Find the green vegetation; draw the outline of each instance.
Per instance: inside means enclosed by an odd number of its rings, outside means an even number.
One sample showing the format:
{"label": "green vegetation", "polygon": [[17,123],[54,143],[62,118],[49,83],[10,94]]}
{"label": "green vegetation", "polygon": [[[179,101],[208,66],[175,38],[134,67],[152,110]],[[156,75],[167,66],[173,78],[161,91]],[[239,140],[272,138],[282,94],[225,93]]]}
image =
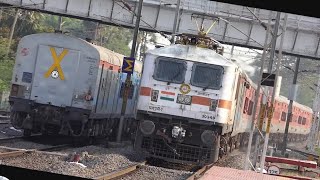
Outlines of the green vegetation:
{"label": "green vegetation", "polygon": [[[10,82],[12,77],[12,73],[17,46],[18,43],[21,38],[27,35],[44,32],[52,32],[60,26],[62,27],[62,31],[72,36],[84,39],[88,38],[92,40],[95,44],[103,46],[118,53],[128,56],[130,55],[130,47],[129,45],[133,36],[133,30],[120,27],[111,26],[100,24],[93,22],[70,18],[63,17],[60,25],[58,16],[40,13],[39,12],[23,10],[17,10],[13,8],[0,9],[0,92],[6,90],[10,90]],[[137,46],[138,50],[145,51],[145,46],[141,46],[145,32],[140,32]],[[8,48],[10,43],[10,32],[13,32],[10,48]],[[155,42],[155,36],[151,34],[151,41]],[[15,19],[17,20],[15,24]]]}
{"label": "green vegetation", "polygon": [[320,148],[316,147],[315,150],[316,154],[320,156]]}
{"label": "green vegetation", "polygon": [[[6,56],[7,49],[8,39],[0,37],[0,92],[1,92],[10,88],[10,83],[12,75],[12,71],[14,63],[13,57],[11,56]],[[11,52],[10,54],[12,54]]]}

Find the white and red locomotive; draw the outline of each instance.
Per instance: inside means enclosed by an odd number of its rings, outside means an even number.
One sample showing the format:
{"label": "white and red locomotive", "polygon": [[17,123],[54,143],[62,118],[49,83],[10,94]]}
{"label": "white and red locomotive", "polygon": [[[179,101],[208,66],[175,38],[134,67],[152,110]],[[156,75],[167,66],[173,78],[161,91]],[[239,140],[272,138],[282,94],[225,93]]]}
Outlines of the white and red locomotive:
{"label": "white and red locomotive", "polygon": [[[213,40],[202,36],[182,35],[175,45],[155,49],[146,53],[137,108],[137,115],[138,125],[135,140],[135,150],[146,152],[149,156],[169,161],[182,163],[205,164],[214,162],[227,150],[234,149],[245,142],[250,131],[253,102],[256,86],[239,66],[234,62],[222,56],[223,48]],[[310,130],[312,115],[312,110],[308,107],[295,102],[293,110],[293,119],[290,124],[289,135],[289,140],[305,140]],[[287,98],[277,95],[274,105],[275,109],[271,127],[271,140],[275,142],[281,142],[283,136],[287,111],[289,102]],[[259,112],[259,106],[256,116]],[[262,97],[262,90],[260,96]]]}

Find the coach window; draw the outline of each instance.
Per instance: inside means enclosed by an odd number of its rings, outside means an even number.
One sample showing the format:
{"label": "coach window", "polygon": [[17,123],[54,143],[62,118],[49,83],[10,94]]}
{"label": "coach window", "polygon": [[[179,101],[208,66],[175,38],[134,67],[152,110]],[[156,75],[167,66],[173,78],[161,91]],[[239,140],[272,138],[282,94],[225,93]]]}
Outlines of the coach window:
{"label": "coach window", "polygon": [[302,118],[302,125],[305,125],[306,123],[306,118]]}
{"label": "coach window", "polygon": [[180,59],[164,57],[159,57],[156,59],[156,63],[154,72],[153,77],[155,80],[164,81],[170,83],[183,83],[185,80],[185,75],[187,67],[187,63],[184,61]]}
{"label": "coach window", "polygon": [[248,109],[249,107],[248,111],[248,115],[252,115],[253,103],[253,101],[249,101],[249,105]]}
{"label": "coach window", "polygon": [[282,112],[281,117],[281,121],[286,121],[286,112]]}
{"label": "coach window", "polygon": [[244,107],[243,110],[244,115],[246,113],[248,109],[249,100],[246,96],[245,101]]}
{"label": "coach window", "polygon": [[222,66],[214,65],[203,64],[199,63],[195,63],[193,66],[192,70],[191,83],[194,86],[200,87],[204,89],[202,90],[210,89],[219,90],[221,87],[222,80],[222,76],[224,72],[224,68]]}
{"label": "coach window", "polygon": [[302,117],[300,115],[298,119],[298,124],[302,124]]}

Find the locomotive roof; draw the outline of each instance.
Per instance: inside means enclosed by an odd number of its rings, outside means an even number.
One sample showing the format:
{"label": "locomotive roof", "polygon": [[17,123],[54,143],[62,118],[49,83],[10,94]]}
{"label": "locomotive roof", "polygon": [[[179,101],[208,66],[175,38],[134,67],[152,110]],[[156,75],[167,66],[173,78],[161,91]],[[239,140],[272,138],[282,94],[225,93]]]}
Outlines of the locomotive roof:
{"label": "locomotive roof", "polygon": [[152,50],[151,50],[147,53],[152,54],[158,56],[163,56],[175,58],[184,59],[195,62],[199,62],[203,63],[214,64],[224,66],[230,66],[237,67],[242,74],[251,85],[256,88],[257,86],[252,81],[246,73],[242,70],[240,65],[235,61],[230,60],[223,56],[210,49],[197,47],[193,45],[186,45],[177,44],[169,46],[168,46]]}
{"label": "locomotive roof", "polygon": [[158,48],[148,51],[147,55],[148,54],[152,54],[158,56],[163,56],[175,58],[182,59],[194,62],[198,62],[202,63],[213,64],[224,66],[238,66],[232,62],[233,61],[227,59],[213,50],[205,48],[198,47],[191,45],[186,45],[176,44],[174,45],[168,46],[160,48]]}

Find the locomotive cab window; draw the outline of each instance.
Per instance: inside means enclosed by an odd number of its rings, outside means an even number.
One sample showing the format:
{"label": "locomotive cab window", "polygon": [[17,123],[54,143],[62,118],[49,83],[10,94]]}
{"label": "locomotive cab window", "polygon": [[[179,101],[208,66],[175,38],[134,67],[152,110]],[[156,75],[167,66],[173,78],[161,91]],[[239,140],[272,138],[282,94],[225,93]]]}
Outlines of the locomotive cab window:
{"label": "locomotive cab window", "polygon": [[204,89],[204,90],[209,89],[219,90],[221,88],[222,76],[224,69],[222,66],[212,65],[196,63],[193,66],[191,81],[191,84],[194,86],[200,87]]}
{"label": "locomotive cab window", "polygon": [[154,72],[153,77],[156,80],[163,81],[171,83],[183,83],[185,79],[185,75],[187,67],[187,63],[184,61],[178,59],[172,58],[162,57],[160,57],[156,59],[156,63]]}

